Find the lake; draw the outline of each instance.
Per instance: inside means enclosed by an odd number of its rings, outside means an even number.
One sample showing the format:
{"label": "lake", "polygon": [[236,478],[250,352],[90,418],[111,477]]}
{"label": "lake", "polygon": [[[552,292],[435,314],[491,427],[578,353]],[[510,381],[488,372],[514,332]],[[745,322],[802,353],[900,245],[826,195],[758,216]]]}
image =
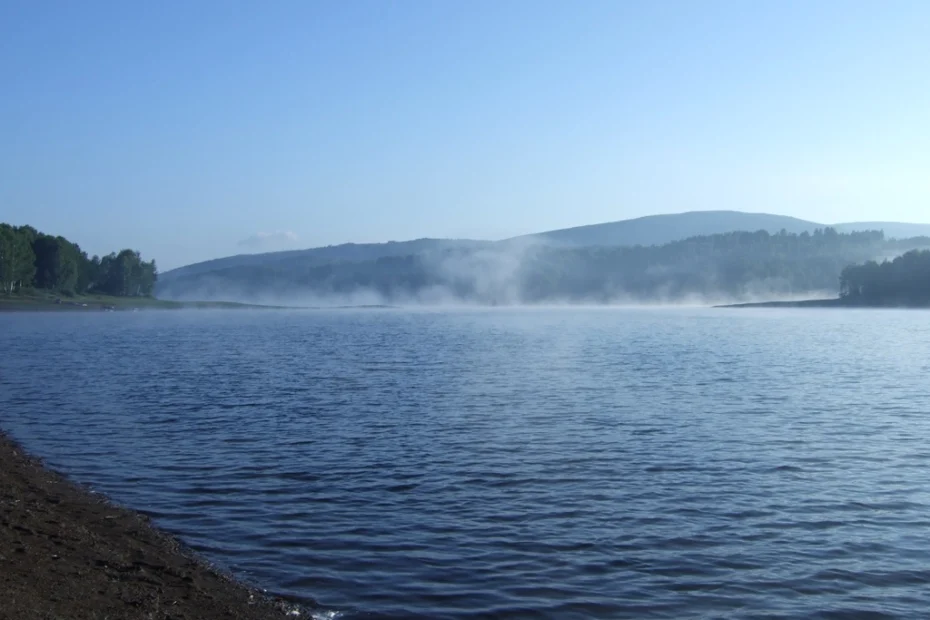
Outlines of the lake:
{"label": "lake", "polygon": [[0,426],[55,468],[146,514],[213,562],[249,582],[307,605],[321,618],[905,618],[925,615],[930,607],[930,313],[921,311],[739,310],[688,308],[553,308],[472,310],[217,311],[0,315]]}

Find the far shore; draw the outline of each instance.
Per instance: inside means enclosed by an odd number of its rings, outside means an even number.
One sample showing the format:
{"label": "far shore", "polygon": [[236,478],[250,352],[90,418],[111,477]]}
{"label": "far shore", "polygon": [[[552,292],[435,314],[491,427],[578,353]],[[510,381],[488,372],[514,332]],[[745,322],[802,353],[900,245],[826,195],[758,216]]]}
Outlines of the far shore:
{"label": "far shore", "polygon": [[718,305],[713,308],[831,308],[854,309],[927,309],[928,305],[890,301],[883,303],[869,303],[842,298],[832,298],[828,299],[820,299],[793,301],[774,301]]}
{"label": "far shore", "polygon": [[287,306],[254,304],[220,301],[182,301],[164,300],[148,297],[122,297],[90,295],[68,297],[37,294],[24,296],[20,295],[6,296],[0,293],[0,311],[25,312],[85,312],[162,310],[302,310],[339,309],[386,309],[394,307],[387,305],[368,305],[331,307],[319,306]]}
{"label": "far shore", "polygon": [[[222,301],[182,301],[166,300],[149,297],[121,297],[94,295],[56,297],[50,294],[19,295],[9,296],[0,293],[0,312],[133,312],[155,310],[361,310],[370,309],[396,309],[402,306],[382,304],[325,306],[289,306],[256,304]],[[713,308],[732,309],[737,308],[832,308],[855,309],[917,309],[930,307],[924,304],[902,303],[891,301],[884,303],[870,303],[840,297],[802,300],[780,300],[712,305]]]}
{"label": "far shore", "polygon": [[55,312],[61,311],[80,312],[159,310],[198,309],[284,309],[284,306],[269,306],[228,302],[184,302],[163,300],[147,297],[122,297],[95,295],[71,296],[73,297],[46,295],[41,294],[5,296],[0,293],[0,311],[13,311],[30,312],[34,311]]}
{"label": "far shore", "polygon": [[789,301],[776,301],[756,302],[729,304],[717,305],[713,308],[825,308],[848,307],[841,298],[833,298],[831,299],[820,299]]}

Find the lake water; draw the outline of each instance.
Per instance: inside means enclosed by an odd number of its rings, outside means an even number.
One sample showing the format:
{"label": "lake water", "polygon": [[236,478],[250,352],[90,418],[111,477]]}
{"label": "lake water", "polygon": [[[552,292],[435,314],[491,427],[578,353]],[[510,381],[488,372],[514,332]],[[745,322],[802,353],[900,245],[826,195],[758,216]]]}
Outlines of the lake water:
{"label": "lake water", "polygon": [[443,311],[176,312],[0,315],[0,425],[51,465],[153,518],[211,560],[252,583],[342,618],[913,618],[930,612],[930,313],[914,311],[643,309],[512,309]]}

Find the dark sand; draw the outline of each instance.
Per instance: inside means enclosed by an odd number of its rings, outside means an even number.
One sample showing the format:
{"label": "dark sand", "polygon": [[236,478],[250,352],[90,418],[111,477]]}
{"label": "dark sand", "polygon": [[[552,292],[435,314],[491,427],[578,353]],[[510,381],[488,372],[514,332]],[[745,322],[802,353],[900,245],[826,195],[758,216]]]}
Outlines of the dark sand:
{"label": "dark sand", "polygon": [[292,606],[270,600],[208,566],[171,537],[155,529],[144,516],[122,508],[46,469],[38,460],[24,454],[19,446],[0,433],[0,619],[5,620],[120,620],[124,619],[169,620],[217,619],[258,620],[306,617],[290,611]]}

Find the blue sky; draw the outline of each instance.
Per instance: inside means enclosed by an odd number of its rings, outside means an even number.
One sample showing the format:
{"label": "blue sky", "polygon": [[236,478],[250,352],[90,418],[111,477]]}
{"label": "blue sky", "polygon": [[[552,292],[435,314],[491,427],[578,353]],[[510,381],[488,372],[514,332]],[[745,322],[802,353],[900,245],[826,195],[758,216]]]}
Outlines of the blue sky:
{"label": "blue sky", "polygon": [[868,220],[930,221],[930,2],[783,1],[685,2],[404,1],[264,2],[7,2],[0,5],[0,219],[67,236],[95,254],[132,246],[166,267],[247,251],[434,236],[492,238],[651,214],[703,209],[734,209],[780,213],[825,222]]}

